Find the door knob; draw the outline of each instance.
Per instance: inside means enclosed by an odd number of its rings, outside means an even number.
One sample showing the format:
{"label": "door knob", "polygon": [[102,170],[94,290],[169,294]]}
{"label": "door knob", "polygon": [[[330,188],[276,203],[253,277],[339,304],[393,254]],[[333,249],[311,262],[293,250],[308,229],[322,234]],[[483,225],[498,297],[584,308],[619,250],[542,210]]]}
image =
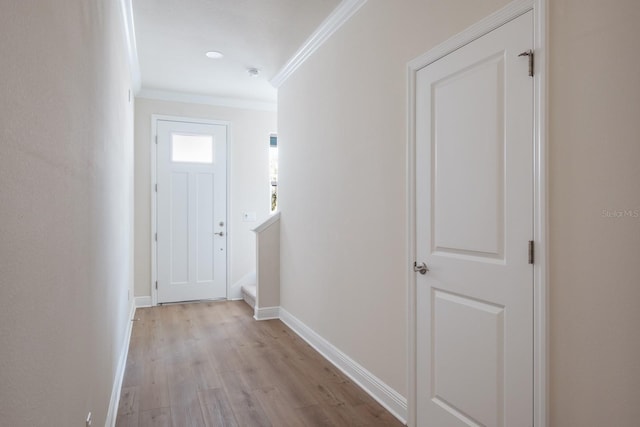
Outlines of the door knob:
{"label": "door knob", "polygon": [[215,235],[219,235],[218,236],[222,237],[224,236],[224,232],[222,231],[218,232],[213,234]]}
{"label": "door knob", "polygon": [[414,272],[418,272],[423,275],[425,275],[429,270],[429,269],[425,263],[421,263],[419,264],[416,262],[414,262],[414,264],[413,268]]}

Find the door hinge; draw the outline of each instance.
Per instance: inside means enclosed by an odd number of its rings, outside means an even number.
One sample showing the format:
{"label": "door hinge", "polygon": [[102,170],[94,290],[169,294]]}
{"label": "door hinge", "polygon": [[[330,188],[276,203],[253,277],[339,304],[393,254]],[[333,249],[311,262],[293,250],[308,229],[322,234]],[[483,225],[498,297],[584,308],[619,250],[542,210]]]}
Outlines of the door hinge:
{"label": "door hinge", "polygon": [[535,250],[534,241],[532,240],[531,239],[528,243],[528,263],[530,264],[534,264],[535,260]]}
{"label": "door hinge", "polygon": [[158,185],[156,182],[155,187],[155,192],[159,191],[158,190]]}
{"label": "door hinge", "polygon": [[159,136],[155,135],[155,144],[158,144],[158,137]]}
{"label": "door hinge", "polygon": [[518,55],[520,57],[524,56],[528,56],[529,66],[529,76],[533,77],[534,75],[534,54],[533,50],[530,49],[524,52],[523,52]]}
{"label": "door hinge", "polygon": [[155,234],[155,239],[156,243],[158,239],[158,236],[156,232]]}
{"label": "door hinge", "polygon": [[158,287],[158,281],[155,281],[155,288],[157,291]]}

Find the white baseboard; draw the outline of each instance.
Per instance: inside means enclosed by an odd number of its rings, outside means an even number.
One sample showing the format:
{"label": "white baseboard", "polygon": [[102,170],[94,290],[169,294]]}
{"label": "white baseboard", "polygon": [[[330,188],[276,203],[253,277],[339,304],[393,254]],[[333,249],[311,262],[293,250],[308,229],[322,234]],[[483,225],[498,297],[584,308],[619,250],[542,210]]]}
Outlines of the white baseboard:
{"label": "white baseboard", "polygon": [[280,319],[280,307],[270,307],[260,308],[256,307],[254,310],[254,318],[257,320],[263,320]]}
{"label": "white baseboard", "polygon": [[150,296],[142,296],[138,297],[135,297],[135,307],[138,308],[151,307],[152,305],[152,297]]}
{"label": "white baseboard", "polygon": [[114,380],[107,416],[105,423],[105,427],[115,427],[121,390],[125,371],[128,352],[132,330],[133,323],[132,319],[135,317],[136,304],[130,304],[130,309],[125,337],[118,363]]}
{"label": "white baseboard", "polygon": [[381,380],[356,362],[280,306],[279,313],[281,321],[288,326],[322,355],[339,369],[347,376],[362,388],[400,421],[405,425],[408,413],[407,406],[407,399],[387,385]]}

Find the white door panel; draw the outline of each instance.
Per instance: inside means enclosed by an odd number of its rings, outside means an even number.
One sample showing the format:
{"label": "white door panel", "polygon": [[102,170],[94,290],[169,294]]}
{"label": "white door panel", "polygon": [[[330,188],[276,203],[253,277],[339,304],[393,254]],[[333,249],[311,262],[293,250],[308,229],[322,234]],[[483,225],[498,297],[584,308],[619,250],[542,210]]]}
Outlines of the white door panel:
{"label": "white door panel", "polygon": [[528,76],[528,58],[517,56],[532,47],[532,16],[529,12],[418,71],[416,85],[416,249],[418,262],[425,261],[430,271],[417,277],[417,337],[417,416],[419,426],[530,426],[533,419],[533,268],[528,263],[528,242],[533,237],[533,80]]}
{"label": "white door panel", "polygon": [[159,120],[157,128],[158,135],[157,164],[158,171],[157,218],[158,240],[157,246],[158,266],[158,303],[194,300],[226,298],[226,222],[226,157],[227,129],[225,125],[180,122]]}

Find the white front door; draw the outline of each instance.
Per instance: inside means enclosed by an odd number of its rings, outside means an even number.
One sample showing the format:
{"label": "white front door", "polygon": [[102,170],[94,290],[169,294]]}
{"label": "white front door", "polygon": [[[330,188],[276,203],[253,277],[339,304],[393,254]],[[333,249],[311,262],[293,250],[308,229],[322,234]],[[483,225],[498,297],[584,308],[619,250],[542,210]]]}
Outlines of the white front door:
{"label": "white front door", "polygon": [[227,296],[226,273],[227,231],[226,198],[226,169],[227,125],[158,120],[157,126],[157,299],[159,303],[208,299],[221,299]]}
{"label": "white front door", "polygon": [[416,83],[416,250],[418,263],[425,262],[429,270],[424,274],[416,273],[416,352],[417,425],[438,427],[483,426],[527,427],[533,424],[533,266],[529,264],[529,243],[533,236],[533,80],[529,75],[529,59],[518,55],[532,48],[532,12],[529,12],[419,70]]}

